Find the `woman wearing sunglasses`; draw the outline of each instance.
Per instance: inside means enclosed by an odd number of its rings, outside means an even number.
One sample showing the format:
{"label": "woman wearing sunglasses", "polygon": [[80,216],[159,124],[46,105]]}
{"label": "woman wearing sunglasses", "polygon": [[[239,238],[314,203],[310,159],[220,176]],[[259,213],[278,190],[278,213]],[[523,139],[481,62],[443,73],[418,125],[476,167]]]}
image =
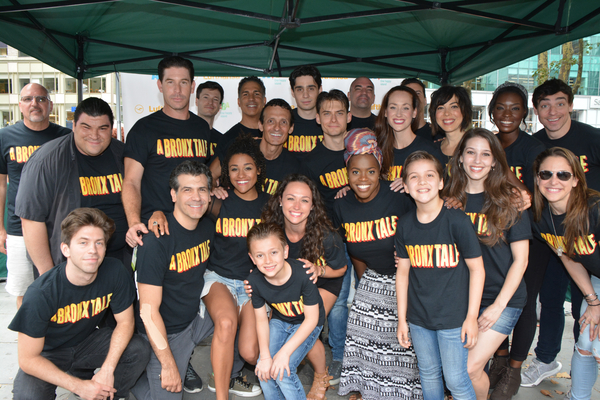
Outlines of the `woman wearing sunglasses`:
{"label": "woman wearing sunglasses", "polygon": [[582,315],[579,321],[581,325],[581,333],[575,347],[571,364],[572,385],[571,400],[590,399],[597,374],[600,357],[599,327],[600,317],[600,301],[596,293],[600,292],[600,252],[597,240],[600,236],[599,216],[600,210],[600,192],[588,189],[584,173],[579,160],[571,151],[558,147],[553,147],[541,153],[534,162],[534,169],[536,184],[534,188],[533,225],[534,233],[547,243],[558,256],[573,279],[584,294],[581,310]]}

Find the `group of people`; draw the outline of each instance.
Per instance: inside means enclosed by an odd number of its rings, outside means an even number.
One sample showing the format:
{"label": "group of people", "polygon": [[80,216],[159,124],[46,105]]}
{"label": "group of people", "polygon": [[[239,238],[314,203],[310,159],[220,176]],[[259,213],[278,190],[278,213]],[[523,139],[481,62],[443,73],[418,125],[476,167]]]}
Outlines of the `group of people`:
{"label": "group of people", "polygon": [[[8,256],[8,293],[17,296],[18,312],[8,328],[19,332],[19,368],[13,391],[15,399],[53,399],[58,385],[86,399],[126,398],[131,391],[137,399],[182,399],[182,391],[198,392],[204,387],[190,360],[195,347],[212,334],[209,388],[221,400],[230,395],[271,399],[323,399],[332,384],[352,399],[443,399],[446,391],[456,399],[487,399],[510,399],[521,386],[534,386],[563,368],[557,360],[564,324],[563,304],[570,281],[577,342],[573,354],[571,399],[590,399],[600,360],[600,299],[600,252],[596,252],[600,190],[600,131],[570,118],[574,97],[568,84],[552,78],[533,91],[533,108],[544,128],[531,137],[521,129],[529,110],[527,90],[510,81],[496,88],[488,110],[498,132],[471,127],[472,107],[469,93],[462,87],[442,86],[431,95],[427,124],[425,85],[412,77],[385,93],[378,116],[371,113],[375,85],[365,76],[354,80],[347,95],[339,90],[323,91],[319,69],[309,65],[296,68],[289,78],[295,109],[278,97],[267,102],[264,83],[257,77],[242,78],[237,89],[242,120],[223,135],[212,127],[225,93],[219,83],[208,81],[195,87],[193,63],[175,55],[159,62],[157,82],[165,107],[134,124],[124,144],[112,138],[113,115],[109,105],[99,98],[87,98],[76,107],[72,132],[49,121],[52,102],[45,87],[31,82],[22,89],[19,103],[24,121],[0,130],[0,199],[8,203],[6,230],[0,229],[0,240]],[[537,294],[542,305],[537,353],[529,368],[520,371],[535,335]],[[312,386],[306,395],[296,371],[305,358],[315,371]],[[245,364],[253,365],[261,386],[252,384],[241,375]],[[332,362],[327,364],[322,330],[327,320]],[[347,306],[354,274],[358,283],[350,311]],[[197,115],[189,111],[189,99],[195,91]]]}

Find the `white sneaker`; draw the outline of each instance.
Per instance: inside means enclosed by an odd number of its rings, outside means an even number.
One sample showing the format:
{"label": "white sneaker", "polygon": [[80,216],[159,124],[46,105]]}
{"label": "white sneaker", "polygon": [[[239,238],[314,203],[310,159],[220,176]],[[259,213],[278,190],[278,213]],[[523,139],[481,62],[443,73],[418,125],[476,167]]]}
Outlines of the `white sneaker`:
{"label": "white sneaker", "polygon": [[532,361],[528,368],[521,372],[521,382],[520,386],[525,387],[533,387],[539,385],[541,381],[559,372],[562,368],[562,364],[555,360],[552,363],[548,364],[541,362],[536,356]]}

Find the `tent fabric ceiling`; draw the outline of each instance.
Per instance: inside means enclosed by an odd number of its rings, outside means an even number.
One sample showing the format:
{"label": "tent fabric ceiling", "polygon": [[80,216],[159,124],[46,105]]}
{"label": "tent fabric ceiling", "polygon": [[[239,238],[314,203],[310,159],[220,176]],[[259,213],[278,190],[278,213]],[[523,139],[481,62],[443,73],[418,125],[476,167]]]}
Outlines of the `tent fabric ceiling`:
{"label": "tent fabric ceiling", "polygon": [[563,43],[600,32],[600,2],[588,0],[460,0],[456,1],[394,0],[163,0],[153,1],[131,0],[0,0],[0,40],[76,78],[86,78],[117,71],[150,74],[156,74],[157,61],[166,55],[177,54],[193,60],[198,75],[209,76],[287,76],[296,66],[310,63],[318,66],[324,76],[337,77],[365,76],[384,78],[415,76],[436,83],[459,83],[518,61]]}

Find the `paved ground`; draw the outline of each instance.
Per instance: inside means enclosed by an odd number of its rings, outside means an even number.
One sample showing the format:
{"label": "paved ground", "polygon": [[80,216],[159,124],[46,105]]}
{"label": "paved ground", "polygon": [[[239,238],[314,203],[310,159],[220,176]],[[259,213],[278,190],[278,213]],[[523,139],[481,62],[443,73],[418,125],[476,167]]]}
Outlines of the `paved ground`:
{"label": "paved ground", "polygon": [[[7,329],[8,324],[16,311],[15,298],[7,294],[5,290],[5,283],[0,283],[0,400],[12,399],[12,383],[18,369],[17,354],[17,334]],[[548,400],[548,396],[542,395],[541,390],[546,390],[557,400],[563,399],[570,386],[570,379],[553,377],[544,381],[537,388],[521,388],[513,400],[532,400],[543,399]],[[573,346],[572,318],[568,315],[563,338],[562,350],[558,357],[563,366],[561,372],[569,374],[570,364]],[[211,370],[209,343],[204,343],[196,348],[192,361],[197,371],[205,381],[205,387]],[[313,370],[307,365],[300,368],[299,374],[307,392],[311,387]],[[202,392],[195,394],[184,394],[183,400],[215,400],[216,396],[205,388]],[[57,392],[57,398],[61,400],[75,400],[79,398],[59,388]],[[347,399],[349,396],[338,396],[336,390],[329,390],[326,397],[330,400]],[[595,385],[592,399],[600,399],[600,379]],[[233,400],[238,400],[238,396],[229,396]],[[524,365],[530,364],[531,355]],[[256,400],[264,400],[263,396],[259,396]],[[328,352],[328,361],[330,361],[330,352]],[[130,400],[135,399],[131,395]]]}

